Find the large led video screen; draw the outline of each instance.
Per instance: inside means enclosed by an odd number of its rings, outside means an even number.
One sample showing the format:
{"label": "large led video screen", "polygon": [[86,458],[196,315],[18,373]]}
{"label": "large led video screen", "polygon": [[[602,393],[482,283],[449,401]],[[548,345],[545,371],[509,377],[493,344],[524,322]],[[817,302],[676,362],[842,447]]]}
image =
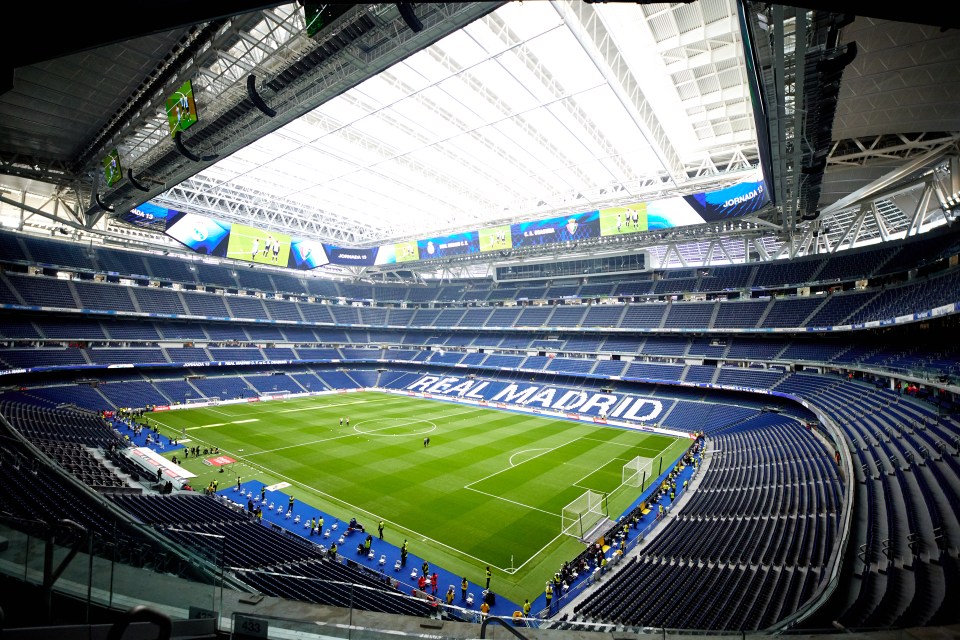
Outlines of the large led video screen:
{"label": "large led video screen", "polygon": [[647,203],[637,203],[624,206],[607,208],[599,210],[600,226],[600,236],[612,236],[648,231]]}
{"label": "large led video screen", "polygon": [[191,80],[187,80],[166,99],[166,111],[171,137],[179,131],[184,131],[199,121]]}
{"label": "large led video screen", "polygon": [[756,212],[770,202],[759,170],[755,170],[737,184],[717,191],[629,204],[550,218],[492,227],[437,237],[364,248],[340,247],[238,224],[233,225],[194,214],[172,211],[146,204],[120,217],[124,220],[139,226],[162,228],[164,219],[168,221],[167,233],[197,252],[245,261],[306,270],[329,264],[343,266],[375,266],[434,259],[558,243],[575,243],[582,240],[666,229],[734,218]]}
{"label": "large led video screen", "polygon": [[652,231],[699,224],[703,224],[704,220],[688,203],[682,196],[677,196],[647,203],[647,222],[648,230]]}
{"label": "large led video screen", "polygon": [[326,28],[337,18],[353,7],[353,3],[330,3],[308,2],[301,2],[304,8],[305,29],[308,37],[312,37]]}
{"label": "large led video screen", "polygon": [[305,270],[313,269],[329,263],[321,242],[299,238],[293,238],[290,245],[289,260],[287,266],[294,269]]}
{"label": "large led video screen", "polygon": [[717,191],[684,196],[685,201],[690,205],[705,222],[714,222],[751,214],[757,212],[769,202],[769,194],[765,187],[763,180],[759,176],[746,180]]}
{"label": "large led video screen", "polygon": [[118,216],[119,220],[135,226],[147,228],[161,233],[166,231],[168,224],[168,219],[180,213],[148,202],[140,205],[125,213]]}
{"label": "large led video screen", "polygon": [[103,158],[102,162],[104,173],[104,178],[107,186],[110,187],[117,183],[122,177],[122,169],[118,150],[115,148],[110,151],[108,155]]}
{"label": "large led video screen", "polygon": [[197,214],[182,212],[176,212],[168,220],[166,234],[182,243],[193,251],[208,255],[225,256],[227,251],[227,240],[230,235],[231,225],[228,223]]}
{"label": "large led video screen", "polygon": [[577,241],[600,236],[600,220],[598,210],[583,213],[573,214],[542,220],[526,222],[511,225],[512,241],[513,247],[520,248],[558,242]]}
{"label": "large led video screen", "polygon": [[227,251],[227,257],[238,260],[278,266],[288,266],[292,238],[288,235],[239,224],[232,224]]}
{"label": "large led video screen", "polygon": [[378,263],[377,260],[380,247],[364,248],[349,248],[326,244],[323,246],[330,264],[345,266],[373,266]]}
{"label": "large led video screen", "polygon": [[512,249],[513,245],[510,225],[502,225],[494,227],[479,229],[479,244],[481,252]]}
{"label": "large led video screen", "polygon": [[449,257],[477,253],[480,247],[479,236],[476,230],[440,237],[430,238],[417,241],[419,254],[421,259],[429,259]]}
{"label": "large led video screen", "polygon": [[418,246],[416,241],[407,241],[405,242],[394,243],[393,248],[395,262],[403,262],[416,261],[420,259]]}

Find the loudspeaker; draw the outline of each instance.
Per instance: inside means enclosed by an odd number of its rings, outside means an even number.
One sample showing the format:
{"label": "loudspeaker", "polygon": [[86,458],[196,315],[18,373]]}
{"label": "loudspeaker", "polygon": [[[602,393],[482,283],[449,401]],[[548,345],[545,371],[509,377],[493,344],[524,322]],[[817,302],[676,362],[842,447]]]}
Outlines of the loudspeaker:
{"label": "loudspeaker", "polygon": [[423,24],[414,13],[412,4],[407,2],[396,2],[398,9],[405,22],[413,32],[420,32],[423,28]]}
{"label": "loudspeaker", "polygon": [[809,166],[803,166],[801,169],[802,174],[812,174],[823,173],[826,167],[827,163],[827,159],[825,157],[818,160],[816,160]]}
{"label": "loudspeaker", "polygon": [[247,76],[247,85],[248,97],[259,110],[270,118],[277,116],[277,111],[269,107],[256,90],[256,79],[255,75],[251,74]]}
{"label": "loudspeaker", "polygon": [[847,44],[846,49],[843,53],[833,58],[821,60],[817,64],[817,71],[823,74],[839,73],[856,58],[858,52],[857,43],[853,41]]}

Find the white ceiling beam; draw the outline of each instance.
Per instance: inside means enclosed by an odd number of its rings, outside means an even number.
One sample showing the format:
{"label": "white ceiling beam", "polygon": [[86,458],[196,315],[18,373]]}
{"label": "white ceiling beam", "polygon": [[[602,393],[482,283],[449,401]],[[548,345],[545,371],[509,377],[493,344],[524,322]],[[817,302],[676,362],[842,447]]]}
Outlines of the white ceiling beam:
{"label": "white ceiling beam", "polygon": [[487,15],[483,20],[509,49],[511,54],[524,63],[525,67],[554,98],[560,99],[559,106],[572,116],[592,142],[602,149],[604,157],[609,158],[629,181],[638,177],[630,163],[624,161],[621,153],[614,142],[608,139],[598,127],[593,117],[584,110],[576,100],[568,100],[569,93],[529,47],[523,46],[523,42],[518,35],[514,33],[497,13]]}
{"label": "white ceiling beam", "polygon": [[869,206],[872,215],[880,234],[882,240],[885,242],[890,239],[890,235],[881,215],[878,211],[876,202],[871,202]]}
{"label": "white ceiling beam", "polygon": [[739,59],[740,54],[739,49],[740,44],[731,40],[715,43],[708,41],[694,44],[684,48],[676,50],[682,53],[682,57],[669,57],[671,49],[659,43],[657,47],[665,56],[665,68],[671,75],[715,65]]}
{"label": "white ceiling beam", "polygon": [[686,178],[683,163],[673,146],[652,107],[644,95],[629,66],[620,54],[616,44],[592,5],[585,2],[574,3],[569,0],[550,0],[553,6],[606,80],[622,105],[643,134],[673,184],[682,184]]}
{"label": "white ceiling beam", "polygon": [[829,214],[853,206],[862,201],[872,198],[875,194],[883,192],[924,168],[933,165],[949,155],[956,152],[960,135],[960,133],[951,140],[936,147],[923,155],[914,158],[867,185],[854,191],[821,209],[821,214]]}

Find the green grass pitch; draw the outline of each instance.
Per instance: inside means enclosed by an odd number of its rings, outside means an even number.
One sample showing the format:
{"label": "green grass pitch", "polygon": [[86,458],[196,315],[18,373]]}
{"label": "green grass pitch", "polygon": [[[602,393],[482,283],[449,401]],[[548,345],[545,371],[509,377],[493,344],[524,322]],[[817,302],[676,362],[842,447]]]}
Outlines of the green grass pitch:
{"label": "green grass pitch", "polygon": [[[215,447],[239,461],[223,474],[197,460],[187,459],[185,466],[199,477],[193,482],[199,490],[217,478],[221,488],[241,479],[291,483],[284,492],[293,494],[299,503],[316,507],[345,521],[353,517],[372,526],[380,517],[387,522],[385,541],[398,545],[407,537],[412,551],[451,571],[480,581],[486,564],[496,571],[501,594],[521,599],[534,596],[561,563],[582,551],[582,543],[561,533],[561,509],[589,489],[608,494],[609,513],[614,519],[636,499],[639,489],[620,489],[622,466],[636,456],[662,458],[664,470],[689,447],[687,440],[624,429],[377,392],[363,392],[184,410],[152,415],[164,434]],[[350,416],[350,427],[340,427],[338,418]],[[430,447],[424,448],[423,438],[430,437]]]}

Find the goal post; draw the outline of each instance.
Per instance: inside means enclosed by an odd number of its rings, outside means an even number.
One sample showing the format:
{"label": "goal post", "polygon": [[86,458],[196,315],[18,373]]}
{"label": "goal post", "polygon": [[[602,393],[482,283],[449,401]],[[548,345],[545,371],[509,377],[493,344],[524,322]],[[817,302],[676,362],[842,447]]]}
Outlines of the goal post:
{"label": "goal post", "polygon": [[652,475],[652,464],[655,459],[637,456],[622,466],[622,478],[621,485],[628,487],[643,488],[647,480],[651,479]]}
{"label": "goal post", "polygon": [[608,518],[606,494],[588,490],[579,497],[564,507],[562,511],[562,534],[571,536],[583,540],[585,535],[589,532],[600,522]]}
{"label": "goal post", "polygon": [[213,396],[211,397],[187,397],[185,400],[185,405],[208,404],[215,405],[221,403],[221,398],[217,396]]}

